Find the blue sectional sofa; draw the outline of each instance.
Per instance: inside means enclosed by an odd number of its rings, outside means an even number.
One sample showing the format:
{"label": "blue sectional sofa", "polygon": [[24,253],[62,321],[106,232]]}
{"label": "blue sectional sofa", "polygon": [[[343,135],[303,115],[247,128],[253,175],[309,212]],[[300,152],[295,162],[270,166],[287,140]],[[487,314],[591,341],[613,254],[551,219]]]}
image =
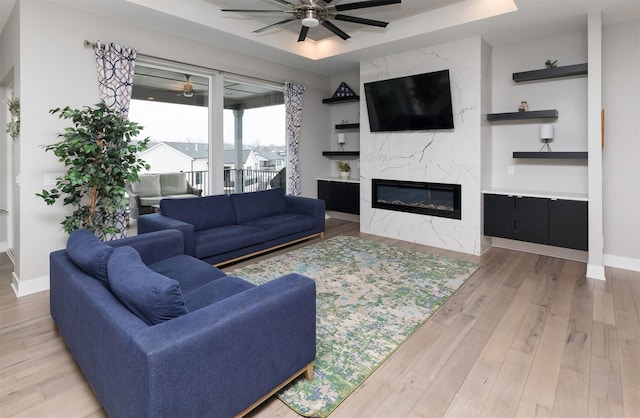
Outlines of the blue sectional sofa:
{"label": "blue sectional sofa", "polygon": [[287,244],[317,236],[324,237],[325,223],[325,205],[323,200],[286,195],[282,187],[263,191],[225,195],[208,196],[194,199],[165,199],[160,202],[160,213],[140,216],[137,225],[138,235],[156,231],[170,229],[180,230],[184,235],[185,253],[217,266]]}
{"label": "blue sectional sofa", "polygon": [[257,287],[239,278],[226,276],[221,270],[184,253],[183,234],[176,230],[161,231],[104,243],[87,230],[77,230],[70,235],[66,249],[50,253],[50,310],[58,330],[107,413],[113,417],[228,417],[246,413],[300,373],[312,378],[316,347],[315,283],[309,278],[296,274],[288,274]]}

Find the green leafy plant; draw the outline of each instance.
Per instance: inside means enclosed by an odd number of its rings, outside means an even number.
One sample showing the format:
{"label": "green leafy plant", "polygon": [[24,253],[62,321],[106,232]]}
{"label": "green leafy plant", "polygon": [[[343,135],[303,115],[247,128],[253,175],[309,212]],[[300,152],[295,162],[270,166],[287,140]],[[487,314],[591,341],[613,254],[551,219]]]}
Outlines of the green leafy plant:
{"label": "green leafy plant", "polygon": [[339,171],[348,172],[350,172],[351,168],[349,162],[343,161],[336,161]]}
{"label": "green leafy plant", "polygon": [[132,139],[139,134],[143,127],[135,122],[130,121],[116,110],[108,108],[103,101],[92,107],[85,107],[81,109],[73,109],[69,107],[51,109],[50,113],[71,121],[74,125],[58,135],[64,140],[42,147],[47,151],[52,151],[65,166],[66,172],[64,176],[57,178],[55,188],[37,193],[48,205],[52,205],[64,195],[63,204],[72,206],[73,212],[65,218],[61,224],[67,233],[80,228],[87,228],[102,238],[122,233],[118,216],[123,216],[126,208],[125,183],[136,181],[140,170],[149,169],[149,165],[138,157],[138,153],[147,148],[148,138],[136,143]]}

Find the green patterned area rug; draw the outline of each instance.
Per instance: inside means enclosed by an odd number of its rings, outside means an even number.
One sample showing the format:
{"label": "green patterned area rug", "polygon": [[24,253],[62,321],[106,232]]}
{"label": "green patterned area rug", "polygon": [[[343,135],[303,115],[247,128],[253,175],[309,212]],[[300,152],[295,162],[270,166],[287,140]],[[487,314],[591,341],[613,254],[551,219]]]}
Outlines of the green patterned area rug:
{"label": "green patterned area rug", "polygon": [[301,376],[278,393],[278,397],[299,414],[312,417],[326,417],[370,375],[392,352],[427,320],[479,267],[475,264],[454,260],[348,236],[339,236],[261,262],[232,271],[230,275],[241,277],[255,284],[260,284],[291,272],[302,274],[315,280],[317,288],[317,353],[313,381],[308,381]]}

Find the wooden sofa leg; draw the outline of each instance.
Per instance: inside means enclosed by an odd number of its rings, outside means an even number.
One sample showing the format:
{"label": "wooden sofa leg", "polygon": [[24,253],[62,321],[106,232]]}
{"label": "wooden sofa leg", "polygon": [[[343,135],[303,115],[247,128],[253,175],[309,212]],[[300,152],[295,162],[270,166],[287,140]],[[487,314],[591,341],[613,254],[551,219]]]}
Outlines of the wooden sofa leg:
{"label": "wooden sofa leg", "polygon": [[244,410],[235,416],[235,418],[239,418],[243,417],[281,389],[299,376],[304,373],[304,375],[307,380],[313,380],[313,375],[314,363],[312,362],[297,372],[285,381],[266,394]]}
{"label": "wooden sofa leg", "polygon": [[309,381],[312,381],[314,376],[314,363],[312,362],[308,364],[304,373],[304,377]]}

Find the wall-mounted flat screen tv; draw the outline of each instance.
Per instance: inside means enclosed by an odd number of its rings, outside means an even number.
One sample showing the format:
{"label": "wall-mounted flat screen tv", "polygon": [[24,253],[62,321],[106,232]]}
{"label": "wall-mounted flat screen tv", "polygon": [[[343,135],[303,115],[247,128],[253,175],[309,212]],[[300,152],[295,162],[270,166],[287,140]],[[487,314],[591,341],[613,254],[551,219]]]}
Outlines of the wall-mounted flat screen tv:
{"label": "wall-mounted flat screen tv", "polygon": [[366,102],[371,132],[454,129],[449,70],[440,71],[364,83]]}

